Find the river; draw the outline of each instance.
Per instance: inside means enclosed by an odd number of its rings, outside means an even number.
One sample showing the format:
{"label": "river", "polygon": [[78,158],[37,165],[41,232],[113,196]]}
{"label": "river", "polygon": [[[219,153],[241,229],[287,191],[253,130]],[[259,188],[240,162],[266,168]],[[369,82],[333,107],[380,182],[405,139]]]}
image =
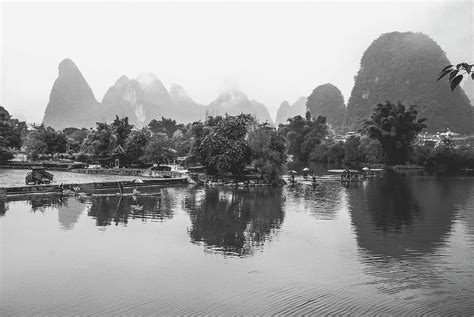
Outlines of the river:
{"label": "river", "polygon": [[168,315],[201,314],[231,315],[282,314],[351,314],[470,315],[474,310],[474,177],[460,177],[388,174],[384,177],[367,180],[357,186],[344,187],[337,182],[326,181],[316,189],[303,185],[278,189],[261,188],[241,189],[187,187],[163,188],[161,197],[37,197],[32,200],[0,201],[1,259],[1,315]]}

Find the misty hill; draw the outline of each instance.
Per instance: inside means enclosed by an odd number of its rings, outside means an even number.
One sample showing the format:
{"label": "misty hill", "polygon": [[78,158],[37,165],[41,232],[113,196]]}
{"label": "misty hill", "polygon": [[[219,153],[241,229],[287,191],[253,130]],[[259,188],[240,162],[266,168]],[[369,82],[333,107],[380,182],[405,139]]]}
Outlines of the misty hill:
{"label": "misty hill", "polygon": [[101,103],[97,102],[90,87],[77,67],[71,59],[65,59],[59,65],[59,75],[54,83],[45,112],[43,123],[56,129],[62,129],[68,127],[87,128],[95,126],[96,122],[111,122],[116,116],[129,118],[129,122],[138,127],[142,127],[148,124],[151,120],[163,117],[173,119],[180,123],[187,123],[205,119],[206,114],[211,115],[236,115],[242,113],[249,113],[255,115],[258,120],[272,122],[267,108],[261,103],[254,100],[250,101],[246,95],[236,90],[226,92],[222,94],[208,106],[201,105],[192,100],[183,88],[178,85],[171,86],[169,93],[160,80],[152,73],[141,74],[135,79],[130,79],[123,74],[106,92]]}
{"label": "misty hill", "polygon": [[407,105],[418,104],[419,117],[427,118],[428,132],[440,131],[449,128],[454,131],[462,133],[471,133],[474,127],[472,108],[464,91],[459,87],[452,93],[447,80],[436,81],[440,70],[450,63],[445,53],[437,43],[426,35],[420,33],[404,32],[406,33],[393,32],[391,33],[383,34],[370,45],[363,55],[360,69],[355,79],[355,83],[347,107],[349,123],[356,129],[362,120],[368,118],[376,104],[388,100],[394,102],[400,101]]}
{"label": "misty hill", "polygon": [[71,59],[65,59],[58,65],[58,76],[53,85],[50,95],[49,101],[44,114],[43,123],[54,128],[59,129],[72,126],[85,127],[94,127],[97,120],[97,114],[99,109],[99,105],[90,87],[77,67]]}
{"label": "misty hill", "polygon": [[141,127],[147,124],[153,119],[163,116],[168,117],[174,113],[173,104],[167,90],[156,76],[150,72],[145,74],[141,74],[135,79],[130,79],[124,75],[120,77],[112,87],[108,89],[102,101],[103,113],[102,111],[100,120],[110,121],[117,115],[120,117],[128,116],[130,123],[138,127]]}
{"label": "misty hill", "polygon": [[204,119],[205,117],[206,107],[195,102],[189,95],[184,88],[177,84],[173,84],[170,88],[169,92],[174,108],[175,113],[172,118],[178,122],[183,123],[188,123]]}
{"label": "misty hill", "polygon": [[325,116],[327,118],[327,122],[336,130],[341,130],[343,127],[346,111],[343,95],[337,87],[328,83],[316,87],[308,98],[306,104],[306,108],[310,111],[311,115],[315,118],[319,115]]}
{"label": "misty hill", "polygon": [[304,117],[306,112],[306,106],[307,98],[305,97],[300,97],[291,105],[287,102],[289,101],[284,101],[280,106],[277,112],[276,119],[276,125],[284,123],[286,123],[287,119],[295,116],[300,115]]}
{"label": "misty hill", "polygon": [[262,122],[269,121],[267,122],[272,123],[270,115],[266,107],[262,104],[258,102],[254,101],[250,101],[247,96],[243,93],[237,90],[230,90],[225,92],[218,96],[218,98],[209,104],[206,109],[208,115],[223,115],[227,114],[232,115],[237,115],[243,113],[248,113],[256,116],[257,119]]}

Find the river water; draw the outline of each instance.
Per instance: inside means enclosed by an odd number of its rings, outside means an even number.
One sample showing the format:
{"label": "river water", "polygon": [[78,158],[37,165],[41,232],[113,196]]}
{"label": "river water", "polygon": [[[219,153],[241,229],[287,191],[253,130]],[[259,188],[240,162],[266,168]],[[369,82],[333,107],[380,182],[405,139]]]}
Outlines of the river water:
{"label": "river water", "polygon": [[0,202],[1,258],[1,315],[97,315],[270,314],[348,314],[471,315],[474,311],[474,177],[388,175],[369,180],[356,186],[345,187],[336,182],[324,182],[316,189],[303,185],[278,189],[259,188],[245,189],[179,187],[162,189],[162,197],[81,197],[38,197],[32,200]]}

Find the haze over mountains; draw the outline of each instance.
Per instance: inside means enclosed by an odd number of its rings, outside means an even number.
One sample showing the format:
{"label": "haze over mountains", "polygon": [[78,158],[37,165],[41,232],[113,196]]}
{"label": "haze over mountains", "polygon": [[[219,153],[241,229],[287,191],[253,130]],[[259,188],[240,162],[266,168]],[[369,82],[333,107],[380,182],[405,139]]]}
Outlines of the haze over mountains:
{"label": "haze over mountains", "polygon": [[[407,105],[418,104],[419,116],[427,118],[428,132],[440,131],[449,128],[454,131],[467,134],[474,130],[473,108],[467,96],[460,86],[452,93],[447,81],[436,82],[437,74],[449,61],[440,46],[426,35],[420,33],[404,32],[392,32],[383,34],[370,45],[363,55],[360,68],[346,108],[342,94],[337,87],[329,83],[317,86],[308,98],[300,97],[291,106],[288,101],[283,102],[278,110],[275,124],[279,124],[296,115],[304,115],[307,109],[311,111],[312,116],[325,115],[333,128],[340,130],[357,129],[363,119],[367,119],[376,104],[388,100],[395,103],[399,101]],[[108,89],[100,103],[96,99],[92,90],[78,68],[71,59],[65,59],[59,64],[58,77],[54,83],[42,122],[59,130],[66,127],[93,127],[97,121],[111,121],[116,115],[129,117],[129,122],[138,127],[146,126],[152,119],[171,118],[182,124],[205,119],[206,115],[236,115],[242,113],[249,113],[256,116],[259,121],[273,123],[266,106],[258,101],[249,99],[243,92],[234,89],[225,91],[208,105],[198,104],[191,98],[184,88],[178,85],[171,85],[169,92],[158,78],[152,73],[139,74],[135,80],[123,75]]]}
{"label": "haze over mountains", "polygon": [[187,123],[205,119],[206,115],[236,115],[242,113],[249,113],[256,116],[259,121],[272,123],[269,113],[265,105],[254,100],[249,100],[245,94],[237,90],[230,90],[221,94],[207,106],[201,105],[192,100],[182,86],[172,85],[169,92],[155,75],[151,73],[139,74],[136,79],[130,79],[123,74],[106,92],[101,103],[97,102],[91,89],[78,68],[71,59],[65,59],[59,65],[59,73],[51,91],[50,98],[44,114],[43,123],[56,129],[62,129],[68,127],[94,127],[96,122],[110,122],[117,115],[121,117],[127,116],[130,123],[138,127],[146,126],[152,119],[170,118],[182,123]]}

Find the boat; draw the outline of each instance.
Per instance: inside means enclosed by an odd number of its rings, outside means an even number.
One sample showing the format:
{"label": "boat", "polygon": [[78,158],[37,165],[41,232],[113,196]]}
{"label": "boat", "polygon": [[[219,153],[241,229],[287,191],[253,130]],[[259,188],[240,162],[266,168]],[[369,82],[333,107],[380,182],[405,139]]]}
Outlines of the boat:
{"label": "boat", "polygon": [[360,171],[352,169],[332,169],[327,172],[340,174],[339,181],[343,183],[358,182],[362,181],[366,179],[366,176]]}
{"label": "boat", "polygon": [[107,195],[128,195],[133,196],[133,191],[139,189],[145,191],[140,193],[140,195],[148,195],[155,190],[165,185],[184,185],[188,183],[186,177],[181,178],[152,179],[125,181],[100,182],[83,184],[76,184],[76,191],[92,195],[104,194]]}

